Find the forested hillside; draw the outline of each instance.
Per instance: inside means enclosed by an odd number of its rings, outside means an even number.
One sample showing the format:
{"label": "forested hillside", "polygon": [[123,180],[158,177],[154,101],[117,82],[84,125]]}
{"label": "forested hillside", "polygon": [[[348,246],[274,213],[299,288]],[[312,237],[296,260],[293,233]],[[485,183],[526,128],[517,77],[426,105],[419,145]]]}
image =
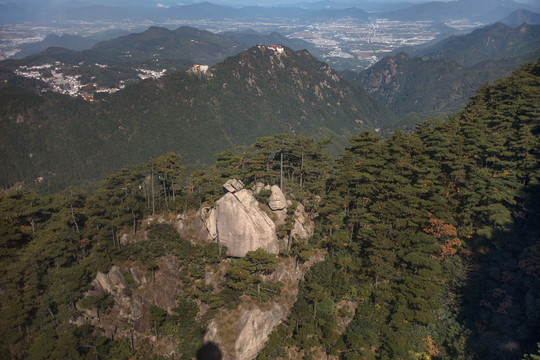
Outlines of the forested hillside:
{"label": "forested hillside", "polygon": [[540,25],[521,24],[515,27],[511,27],[500,22],[475,30],[468,34],[459,36],[451,36],[441,41],[436,44],[424,49],[413,50],[411,55],[433,59],[444,59],[453,60],[464,66],[472,66],[487,60],[495,60],[525,54],[532,51],[537,51],[540,46]]}
{"label": "forested hillside", "polygon": [[540,26],[524,24],[513,28],[501,23],[497,23],[476,30],[466,35],[451,36],[429,47],[413,47],[403,48],[395,55],[385,57],[369,68],[359,73],[345,70],[342,74],[348,79],[359,84],[378,100],[403,119],[397,127],[410,130],[421,121],[433,118],[443,119],[454,114],[463,108],[479,87],[508,75],[516,68],[528,62],[535,61],[540,57]]}
{"label": "forested hillside", "polygon": [[527,62],[536,60],[540,54],[540,50],[529,54],[497,60],[489,60],[470,67],[464,66],[452,60],[444,59],[429,59],[418,57],[412,57],[405,53],[401,53],[391,57],[385,57],[376,64],[360,73],[352,72],[343,72],[344,77],[363,86],[373,97],[385,105],[403,119],[397,127],[405,129],[413,129],[418,122],[435,117],[441,120],[460,111],[480,87],[510,73],[516,68]]}
{"label": "forested hillside", "polygon": [[327,65],[317,60],[306,51],[278,50],[263,46],[257,46],[217,64],[206,73],[197,73],[180,71],[156,80],[147,80],[92,103],[53,93],[39,93],[12,87],[0,88],[0,95],[3,100],[0,105],[0,149],[5,156],[0,160],[1,186],[7,187],[19,181],[31,184],[40,177],[39,186],[51,189],[58,189],[66,185],[101,179],[127,165],[140,163],[171,150],[182,154],[186,165],[199,167],[210,164],[214,153],[238,145],[247,145],[259,137],[283,132],[302,133],[319,138],[336,136],[335,152],[339,147],[344,148],[345,139],[361,129],[374,129],[396,121],[395,115],[373,99],[362,88],[343,79]]}
{"label": "forested hillside", "polygon": [[[398,132],[384,140],[370,132],[362,132],[351,138],[349,146],[333,164],[323,152],[329,140],[314,141],[308,137],[282,134],[258,139],[250,147],[239,147],[217,154],[214,167],[187,175],[180,156],[170,153],[111,175],[91,194],[72,187],[54,195],[41,196],[32,191],[21,190],[3,193],[0,198],[0,290],[1,358],[159,359],[172,352],[165,344],[175,344],[176,358],[193,359],[214,319],[242,311],[251,306],[270,310],[295,293],[287,280],[286,262],[299,271],[307,271],[298,285],[297,298],[287,318],[275,328],[257,359],[331,358],[340,359],[520,359],[526,354],[538,354],[540,279],[540,182],[540,62],[517,69],[511,76],[481,89],[462,112],[441,122],[425,122],[413,132]],[[218,243],[198,240],[195,229],[177,227],[195,216],[196,211],[212,207],[223,194],[222,183],[234,177],[249,186],[280,185],[290,203],[276,234],[288,244],[277,256],[258,250],[238,259],[226,258]],[[293,235],[293,223],[301,206],[314,222],[315,234],[307,240]],[[222,321],[217,345],[225,352],[239,329]],[[163,305],[157,295],[176,284],[173,304]],[[268,210],[271,194],[260,190],[256,196],[259,208]],[[243,72],[264,58],[243,54]],[[264,91],[259,78],[253,78],[252,87],[241,91]],[[215,76],[220,86],[231,80]],[[111,286],[113,275],[124,280]],[[173,225],[190,239],[181,238]],[[96,283],[106,286],[98,292]],[[153,83],[144,83],[155,91]]]}

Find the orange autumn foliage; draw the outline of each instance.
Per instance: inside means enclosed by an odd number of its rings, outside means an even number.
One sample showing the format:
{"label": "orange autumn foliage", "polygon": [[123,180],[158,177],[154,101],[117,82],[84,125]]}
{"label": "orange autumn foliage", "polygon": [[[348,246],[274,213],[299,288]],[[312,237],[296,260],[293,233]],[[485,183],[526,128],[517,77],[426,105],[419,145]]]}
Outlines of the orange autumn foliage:
{"label": "orange autumn foliage", "polygon": [[458,237],[457,229],[451,224],[449,224],[439,219],[433,218],[429,219],[430,226],[424,229],[427,234],[431,234],[442,242],[441,256],[438,258],[441,260],[448,256],[453,255],[457,252],[457,248],[461,246],[461,242]]}
{"label": "orange autumn foliage", "polygon": [[436,356],[438,355],[440,351],[436,346],[436,342],[432,339],[430,335],[429,334],[426,341],[427,349],[427,353],[431,356]]}

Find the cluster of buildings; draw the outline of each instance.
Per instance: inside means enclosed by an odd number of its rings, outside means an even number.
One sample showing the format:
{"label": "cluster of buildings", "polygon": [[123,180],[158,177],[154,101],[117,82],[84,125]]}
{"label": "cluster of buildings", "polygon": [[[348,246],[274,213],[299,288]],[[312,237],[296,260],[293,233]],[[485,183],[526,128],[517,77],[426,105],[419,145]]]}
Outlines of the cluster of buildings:
{"label": "cluster of buildings", "polygon": [[165,75],[167,69],[163,69],[159,71],[150,70],[141,68],[137,68],[138,75],[142,80],[150,78],[156,79],[161,77]]}
{"label": "cluster of buildings", "polygon": [[194,64],[187,70],[188,73],[199,74],[204,74],[209,70],[209,66],[208,65]]}
{"label": "cluster of buildings", "polygon": [[26,66],[24,65],[15,70],[15,74],[25,77],[37,79],[48,83],[50,88],[52,91],[73,96],[78,96],[81,94],[81,90],[84,85],[79,81],[80,75],[66,75],[62,73],[62,69],[63,63],[57,61],[54,64],[48,63],[40,65],[30,66]]}
{"label": "cluster of buildings", "polygon": [[[40,80],[48,84],[51,91],[68,95],[75,97],[80,97],[88,101],[94,101],[94,93],[113,93],[125,88],[125,81],[121,79],[115,87],[101,87],[93,82],[82,84],[81,79],[82,75],[78,74],[68,75],[63,72],[66,66],[63,62],[55,61],[57,62],[39,65],[29,66],[23,65],[19,67],[14,71],[17,75],[29,78]],[[141,79],[154,78],[158,78],[165,75],[166,69],[156,71],[140,68],[136,69],[138,75]],[[101,68],[107,68],[107,65],[97,63],[92,65]],[[74,64],[73,68],[80,67]],[[96,79],[93,76],[91,80]]]}

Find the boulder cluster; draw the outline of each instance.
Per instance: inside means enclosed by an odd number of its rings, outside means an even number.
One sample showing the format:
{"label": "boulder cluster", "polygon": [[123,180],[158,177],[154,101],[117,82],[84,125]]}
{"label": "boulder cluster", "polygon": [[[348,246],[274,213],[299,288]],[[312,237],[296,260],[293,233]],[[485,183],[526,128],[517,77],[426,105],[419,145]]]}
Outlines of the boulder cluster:
{"label": "boulder cluster", "polygon": [[[202,208],[200,214],[211,239],[227,247],[227,256],[242,257],[248,252],[261,248],[271,253],[277,254],[287,245],[277,237],[277,227],[285,222],[287,218],[287,208],[292,205],[291,201],[287,200],[280,188],[275,185],[271,186],[260,183],[255,184],[253,189],[246,189],[242,182],[233,178],[224,184],[225,194],[210,208]],[[298,204],[295,211],[293,223],[294,229],[291,236],[307,238],[313,234],[313,226],[302,205]],[[272,191],[265,204],[260,203],[255,196],[263,190]]]}

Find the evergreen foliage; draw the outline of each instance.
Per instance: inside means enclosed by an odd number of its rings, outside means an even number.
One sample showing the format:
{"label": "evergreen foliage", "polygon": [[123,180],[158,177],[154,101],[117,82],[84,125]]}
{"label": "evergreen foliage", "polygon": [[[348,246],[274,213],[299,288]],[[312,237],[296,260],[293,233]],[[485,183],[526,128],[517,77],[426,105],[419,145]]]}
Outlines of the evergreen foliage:
{"label": "evergreen foliage", "polygon": [[[8,87],[0,89],[3,101],[0,107],[0,150],[4,155],[0,161],[0,187],[7,188],[22,180],[29,186],[36,186],[46,192],[54,192],[70,184],[84,184],[88,186],[129,165],[138,164],[171,151],[182,155],[182,161],[192,169],[210,165],[214,153],[236,146],[246,146],[260,137],[281,133],[304,134],[320,139],[334,136],[342,141],[332,146],[335,154],[346,144],[346,138],[360,129],[370,129],[394,122],[396,118],[391,112],[371,98],[360,86],[347,82],[325,64],[318,61],[306,51],[294,51],[287,49],[279,56],[265,47],[254,47],[214,66],[208,74],[200,75],[179,71],[155,80],[146,80],[92,103],[62,95],[47,92],[39,95],[29,90]],[[305,171],[311,171],[311,164],[306,163]]]}
{"label": "evergreen foliage", "polygon": [[[309,357],[324,354],[342,359],[485,359],[536,358],[540,319],[539,295],[540,283],[540,171],[539,163],[540,141],[540,62],[517,69],[511,76],[481,89],[462,112],[444,121],[421,123],[413,133],[396,132],[386,140],[367,132],[359,133],[332,166],[322,151],[329,141],[317,141],[304,136],[278,135],[258,139],[251,147],[240,147],[216,155],[216,164],[207,170],[194,172],[185,179],[179,156],[169,153],[140,165],[125,168],[107,178],[91,194],[73,187],[45,197],[33,191],[21,190],[0,193],[0,357],[37,359],[52,358],[118,359],[158,357],[149,341],[133,345],[129,339],[107,339],[99,329],[87,323],[79,327],[71,322],[87,307],[106,313],[113,305],[107,292],[84,297],[98,271],[106,272],[116,263],[138,262],[150,273],[158,272],[163,255],[177,257],[182,288],[174,310],[168,313],[154,304],[147,311],[155,336],[173,338],[183,359],[193,358],[201,344],[206,324],[218,310],[235,308],[247,295],[258,302],[274,301],[273,295],[281,292],[282,284],[263,281],[276,267],[277,257],[258,249],[239,259],[224,259],[217,244],[193,244],[181,238],[167,222],[171,213],[184,212],[219,199],[224,180],[235,177],[247,184],[263,183],[283,186],[291,200],[304,206],[317,225],[313,239],[295,239],[281,256],[294,256],[297,264],[310,260],[315,252],[326,255],[322,261],[312,264],[299,285],[297,300],[286,319],[276,327],[259,358]],[[220,282],[205,283],[205,273],[211,267],[227,275]],[[145,225],[146,238],[139,235],[142,222],[160,215],[166,223]]]}

